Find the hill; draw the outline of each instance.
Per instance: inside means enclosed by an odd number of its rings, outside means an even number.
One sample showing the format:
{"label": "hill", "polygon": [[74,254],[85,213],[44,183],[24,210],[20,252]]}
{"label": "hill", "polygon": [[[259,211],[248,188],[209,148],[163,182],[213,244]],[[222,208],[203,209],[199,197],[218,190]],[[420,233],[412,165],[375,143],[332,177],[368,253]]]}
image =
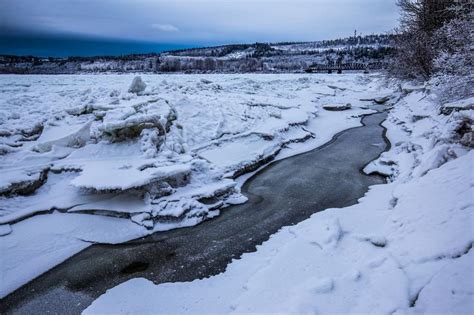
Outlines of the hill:
{"label": "hill", "polygon": [[51,74],[95,73],[110,72],[121,73],[134,72],[144,72],[149,73],[172,72],[199,73],[207,72],[216,73],[279,72],[300,72],[314,65],[339,65],[355,63],[362,65],[361,67],[371,69],[379,69],[384,67],[393,50],[393,44],[394,37],[390,35],[370,35],[368,36],[356,36],[340,39],[310,42],[254,43],[256,44],[236,44],[211,47],[178,50],[160,53],[141,54],[121,56],[74,57],[62,58],[42,58],[31,56],[0,56],[0,73]]}

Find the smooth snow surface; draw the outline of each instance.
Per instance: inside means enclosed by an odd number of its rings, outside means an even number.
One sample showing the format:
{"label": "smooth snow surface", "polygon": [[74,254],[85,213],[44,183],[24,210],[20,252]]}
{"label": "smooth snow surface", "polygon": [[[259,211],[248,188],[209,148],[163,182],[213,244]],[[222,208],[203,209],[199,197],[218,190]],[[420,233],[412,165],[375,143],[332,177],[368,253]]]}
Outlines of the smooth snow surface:
{"label": "smooth snow surface", "polygon": [[[291,74],[273,75],[247,75],[144,75],[139,79],[129,75],[0,76],[0,195],[0,227],[1,277],[0,296],[4,296],[25,283],[95,242],[118,243],[155,232],[197,224],[218,214],[220,209],[230,204],[246,201],[235,178],[242,174],[253,171],[269,161],[312,149],[330,140],[337,132],[360,125],[360,115],[373,112],[368,103],[359,100],[365,96],[387,94],[387,89],[381,88],[378,75],[349,74],[340,76]],[[352,108],[343,112],[329,112],[321,109],[324,104],[351,102]]]}
{"label": "smooth snow surface", "polygon": [[184,283],[169,283],[157,285],[143,278],[132,279],[108,291],[85,310],[83,314],[150,314],[154,313],[177,314],[239,313],[360,314],[472,314],[474,310],[474,259],[472,248],[474,241],[473,164],[474,152],[459,143],[469,131],[459,128],[472,118],[472,110],[461,111],[447,115],[439,115],[439,109],[422,87],[407,86],[402,89],[401,99],[394,105],[385,124],[392,148],[366,168],[366,172],[380,172],[390,176],[389,184],[373,186],[357,205],[341,209],[330,209],[315,214],[309,219],[294,226],[284,228],[259,247],[257,252],[246,254],[228,266],[226,272],[210,278]]}

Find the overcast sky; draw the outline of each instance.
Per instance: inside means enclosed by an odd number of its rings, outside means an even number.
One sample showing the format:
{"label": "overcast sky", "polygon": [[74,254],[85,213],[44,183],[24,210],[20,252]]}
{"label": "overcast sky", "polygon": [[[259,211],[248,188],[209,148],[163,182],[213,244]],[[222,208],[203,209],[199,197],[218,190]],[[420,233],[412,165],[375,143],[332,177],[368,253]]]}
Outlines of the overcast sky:
{"label": "overcast sky", "polygon": [[364,34],[387,32],[396,26],[398,13],[395,4],[395,0],[199,0],[1,0],[0,21],[0,28],[4,34],[35,34],[97,37],[130,40],[140,40],[165,43],[183,43],[188,44],[201,43],[250,42],[261,41],[306,41],[332,38],[351,35],[355,29]]}
{"label": "overcast sky", "polygon": [[48,56],[69,56],[116,55],[153,52],[191,47],[208,46],[221,44],[290,41],[310,41],[351,36],[356,29],[359,34],[383,33],[393,29],[397,25],[398,13],[395,4],[396,0],[0,0],[0,54]]}

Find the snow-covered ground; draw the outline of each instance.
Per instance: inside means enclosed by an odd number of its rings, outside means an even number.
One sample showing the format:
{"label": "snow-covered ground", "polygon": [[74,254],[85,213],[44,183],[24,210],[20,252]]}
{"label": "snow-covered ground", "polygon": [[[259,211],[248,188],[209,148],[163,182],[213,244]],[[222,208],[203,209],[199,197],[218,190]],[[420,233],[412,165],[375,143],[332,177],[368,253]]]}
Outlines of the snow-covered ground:
{"label": "snow-covered ground", "polygon": [[[314,148],[330,140],[333,135],[345,129],[360,125],[360,115],[372,112],[369,102],[360,99],[382,98],[392,93],[390,89],[380,88],[380,78],[376,75],[351,74],[338,76],[324,75],[157,75],[141,76],[147,88],[137,82],[130,88],[134,76],[127,75],[73,76],[0,76],[0,247],[1,297],[5,295],[95,242],[118,243],[155,232],[197,224],[219,214],[220,209],[231,204],[246,202],[240,192],[238,176],[253,171],[268,161]],[[323,105],[352,103],[350,109],[336,112],[323,110]]]}
{"label": "snow-covered ground", "polygon": [[470,106],[451,106],[462,110],[441,114],[430,93],[419,88],[406,86],[402,90],[407,92],[392,109],[385,124],[392,148],[366,168],[366,172],[379,172],[390,176],[390,183],[371,187],[370,191],[356,205],[341,209],[330,209],[316,214],[295,226],[284,228],[259,247],[257,252],[248,254],[230,264],[225,273],[206,279],[183,283],[171,283],[156,285],[143,278],[130,280],[110,290],[98,299],[86,310],[85,314],[150,314],[154,313],[179,314],[265,313],[408,314],[472,314],[474,310],[474,259],[472,248],[474,241],[473,193],[474,181],[473,165],[474,153],[468,148],[473,146],[472,121],[473,117],[472,100]]}

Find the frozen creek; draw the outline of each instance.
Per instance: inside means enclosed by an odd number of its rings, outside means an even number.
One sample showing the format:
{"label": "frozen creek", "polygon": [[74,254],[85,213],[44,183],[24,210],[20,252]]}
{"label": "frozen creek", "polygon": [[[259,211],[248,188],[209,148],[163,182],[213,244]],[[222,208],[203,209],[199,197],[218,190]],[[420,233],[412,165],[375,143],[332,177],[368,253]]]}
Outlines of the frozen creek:
{"label": "frozen creek", "polygon": [[[338,132],[361,125],[360,116],[374,112],[372,99],[389,95],[388,108],[396,102],[397,94],[392,88],[384,88],[378,75],[345,74],[340,76],[295,74],[269,75],[238,74],[224,75],[142,75],[145,85],[130,89],[135,77],[130,75],[70,76],[0,76],[0,240],[2,284],[0,294],[2,298],[93,244],[119,244],[158,232],[192,226],[217,216],[226,206],[244,203],[247,199],[241,192],[241,185],[249,173],[271,161],[309,151],[331,140]],[[344,111],[327,111],[324,106],[336,106],[351,103],[351,108]]]}
{"label": "frozen creek", "polygon": [[241,192],[249,198],[247,203],[229,207],[218,217],[194,227],[159,233],[123,244],[113,245],[93,245],[29,283],[5,298],[1,303],[2,308],[14,313],[49,312],[65,314],[78,314],[106,290],[132,278],[144,277],[156,283],[187,281],[211,276],[224,271],[228,263],[245,253],[255,251],[256,246],[265,241],[282,227],[295,224],[306,219],[314,213],[329,208],[350,206],[366,193],[369,186],[384,182],[382,177],[364,175],[361,170],[371,161],[377,158],[387,147],[384,128],[380,125],[386,116],[384,112],[363,117],[364,126],[343,131],[322,147],[293,157],[275,162],[264,168],[244,184]]}

